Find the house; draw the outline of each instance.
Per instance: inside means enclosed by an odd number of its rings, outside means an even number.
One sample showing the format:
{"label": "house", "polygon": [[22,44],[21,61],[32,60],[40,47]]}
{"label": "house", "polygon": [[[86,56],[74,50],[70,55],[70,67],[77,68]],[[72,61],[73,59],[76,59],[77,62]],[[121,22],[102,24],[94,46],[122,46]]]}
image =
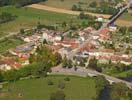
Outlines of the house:
{"label": "house", "polygon": [[79,51],[81,52],[88,51],[95,48],[95,47],[92,43],[88,43],[84,45]]}
{"label": "house", "polygon": [[32,52],[32,49],[33,51],[35,47],[35,43],[31,42],[29,43],[27,43],[23,45],[18,46],[14,49],[9,50],[9,52],[13,55],[18,56],[22,54],[20,53],[28,53]]}
{"label": "house", "polygon": [[4,61],[0,61],[0,70],[5,71],[7,71],[12,69],[10,65],[6,64]]}
{"label": "house", "polygon": [[29,43],[30,42],[36,42],[40,40],[41,36],[37,35],[31,35],[33,36],[28,36],[23,39],[24,41]]}
{"label": "house", "polygon": [[83,31],[87,33],[91,33],[94,29],[92,27],[88,27],[83,30]]}
{"label": "house", "polygon": [[110,24],[109,29],[111,32],[115,32],[117,29],[118,28],[114,25],[111,25]]}
{"label": "house", "polygon": [[99,51],[100,55],[109,56],[110,56],[114,55],[115,51],[116,50],[110,49],[102,49],[100,50]]}
{"label": "house", "polygon": [[19,62],[23,65],[28,65],[29,63],[30,54],[21,54],[19,57]]}
{"label": "house", "polygon": [[23,66],[12,59],[2,59],[0,62],[0,70],[5,71],[7,71],[13,69],[18,69],[22,67]]}
{"label": "house", "polygon": [[101,22],[105,21],[104,20],[104,17],[103,16],[99,16],[96,20],[96,21]]}
{"label": "house", "polygon": [[110,39],[109,32],[110,32],[108,28],[107,28],[100,30],[100,31],[98,35],[99,35],[99,41],[103,42]]}

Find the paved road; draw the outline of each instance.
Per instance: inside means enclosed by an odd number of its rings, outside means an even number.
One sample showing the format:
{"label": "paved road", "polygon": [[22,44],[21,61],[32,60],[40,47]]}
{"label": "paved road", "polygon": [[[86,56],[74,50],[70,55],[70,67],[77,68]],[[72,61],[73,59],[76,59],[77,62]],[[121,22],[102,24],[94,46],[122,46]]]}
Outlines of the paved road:
{"label": "paved road", "polygon": [[[81,76],[85,76],[89,74],[94,75],[102,75],[108,80],[114,82],[120,82],[125,83],[128,87],[132,88],[132,83],[118,79],[114,77],[109,76],[95,71],[87,69],[88,70],[80,68],[79,67],[78,71],[74,71],[74,69],[68,70],[70,69],[63,69],[59,67],[60,68],[56,68],[60,70],[53,69],[53,73],[58,74],[56,73],[63,74],[68,74]],[[106,27],[107,27],[107,25],[117,18],[122,12],[124,12],[125,9],[129,8],[132,3],[132,0],[128,5],[121,9],[117,14],[118,15],[113,16],[113,17],[110,21],[105,24],[103,24],[103,25],[99,30],[95,32],[95,34],[98,34],[100,31],[101,30]],[[67,56],[68,59],[73,59],[73,58],[80,49],[89,42],[92,38],[91,38],[87,40],[83,43],[76,49],[70,52],[69,53]]]}
{"label": "paved road", "polygon": [[[114,17],[113,15],[113,18],[108,22],[102,25],[102,26],[99,30],[94,33],[94,34],[98,34],[101,30],[107,27],[111,22],[115,21],[115,19],[119,18],[119,15],[123,13],[127,8],[129,8],[132,3],[132,0],[129,4],[128,2],[128,5],[127,5],[121,9],[120,10]],[[88,43],[89,43],[90,39],[91,40],[93,39],[91,38],[87,40],[83,43],[76,49],[70,52],[69,53],[67,57],[69,59],[73,59],[73,58],[76,54],[82,47]]]}
{"label": "paved road", "polygon": [[85,69],[81,67],[78,67],[78,68],[75,72],[74,68],[70,69],[65,69],[60,66],[62,65],[52,68],[52,73],[50,74],[58,74],[62,75],[60,74],[65,75],[73,75],[85,77],[88,76],[92,76],[90,77],[101,75],[105,77],[109,82],[113,83],[113,82],[117,83],[121,82],[126,84],[129,88],[132,88],[132,83],[130,82],[125,81],[114,77],[103,74],[96,71],[91,70],[89,69]]}
{"label": "paved road", "polygon": [[126,5],[126,6],[121,9],[120,10],[114,17],[113,15],[113,17],[108,23],[108,24],[112,24],[110,23],[113,22],[120,17],[121,14],[125,12],[125,10],[129,8],[131,6],[132,2],[132,0]]}

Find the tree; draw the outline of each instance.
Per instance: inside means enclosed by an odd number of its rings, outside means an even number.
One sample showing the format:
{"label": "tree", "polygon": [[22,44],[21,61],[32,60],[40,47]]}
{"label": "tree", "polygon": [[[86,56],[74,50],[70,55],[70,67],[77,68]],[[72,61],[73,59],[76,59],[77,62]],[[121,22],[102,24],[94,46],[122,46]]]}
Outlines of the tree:
{"label": "tree", "polygon": [[60,53],[57,52],[53,55],[55,55],[56,65],[60,64],[62,61],[62,55],[61,57]]}
{"label": "tree", "polygon": [[24,34],[25,32],[23,28],[20,29],[20,34]]}
{"label": "tree", "polygon": [[95,8],[97,6],[97,2],[95,1],[92,2],[88,5],[93,8]]}
{"label": "tree", "polygon": [[88,67],[92,69],[96,69],[97,67],[97,60],[94,56],[94,58],[89,60],[89,62]]}
{"label": "tree", "polygon": [[99,99],[100,95],[105,88],[109,86],[109,82],[106,80],[104,76],[98,76],[95,78],[96,90],[96,96],[97,100]]}
{"label": "tree", "polygon": [[85,19],[86,18],[86,14],[85,16],[84,12],[81,12],[79,15],[80,20],[81,19]]}
{"label": "tree", "polygon": [[58,88],[63,89],[65,88],[65,84],[63,82],[59,82],[58,87]]}
{"label": "tree", "polygon": [[50,80],[48,80],[48,85],[53,85],[54,83]]}
{"label": "tree", "polygon": [[128,98],[128,90],[129,90],[127,86],[123,83],[116,83],[111,86],[110,100],[122,100],[120,99],[125,100]]}
{"label": "tree", "polygon": [[4,78],[1,71],[0,72],[0,82],[3,82],[4,80]]}
{"label": "tree", "polygon": [[70,81],[70,78],[69,77],[65,77],[64,80],[66,81]]}
{"label": "tree", "polygon": [[75,5],[73,5],[72,8],[73,11],[77,11],[78,7]]}
{"label": "tree", "polygon": [[66,55],[65,55],[62,61],[62,67],[65,68],[67,67],[68,63],[67,64],[68,61]]}
{"label": "tree", "polygon": [[50,96],[50,100],[65,100],[65,95],[63,91],[59,90],[56,92],[51,94]]}
{"label": "tree", "polygon": [[128,94],[129,100],[132,100],[132,90],[129,90]]}
{"label": "tree", "polygon": [[20,78],[20,74],[16,71],[18,70],[11,70],[9,71],[8,71],[3,74],[4,80],[9,81],[15,81],[19,79]]}

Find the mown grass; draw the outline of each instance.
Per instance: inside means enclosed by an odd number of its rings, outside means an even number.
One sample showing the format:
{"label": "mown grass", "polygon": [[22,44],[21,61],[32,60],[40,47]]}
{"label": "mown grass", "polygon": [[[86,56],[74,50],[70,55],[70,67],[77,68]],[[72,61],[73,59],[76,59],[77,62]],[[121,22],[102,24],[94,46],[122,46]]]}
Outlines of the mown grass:
{"label": "mown grass", "polygon": [[[9,83],[4,87],[10,89],[10,92],[4,94],[4,96],[2,96],[1,95],[0,100],[50,100],[50,94],[57,91],[58,89],[58,84],[60,81],[65,83],[65,87],[64,90],[63,90],[66,96],[66,100],[92,100],[93,96],[94,98],[96,94],[95,84],[94,79],[87,77],[88,78],[83,78],[79,77],[69,76],[70,80],[69,82],[64,81],[64,78],[67,76],[48,76],[47,78],[33,79],[24,80],[18,81],[14,83]],[[47,81],[49,80],[53,81],[54,85],[48,85]],[[19,97],[18,94],[21,93],[22,95],[22,97]]]}

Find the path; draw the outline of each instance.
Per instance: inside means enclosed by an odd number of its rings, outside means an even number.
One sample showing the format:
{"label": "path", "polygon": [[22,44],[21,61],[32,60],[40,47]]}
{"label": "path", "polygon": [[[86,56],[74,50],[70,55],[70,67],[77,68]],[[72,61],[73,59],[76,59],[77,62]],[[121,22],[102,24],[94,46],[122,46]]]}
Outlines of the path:
{"label": "path", "polygon": [[[57,8],[44,5],[38,4],[33,4],[28,6],[29,7],[37,9],[44,10],[45,10],[53,12],[62,13],[75,15],[79,15],[80,13],[80,11],[74,11],[66,9]],[[111,16],[109,15],[100,14],[92,13],[85,13],[88,14],[95,16],[102,16],[106,18],[109,18]]]}
{"label": "path", "polygon": [[103,74],[93,70],[87,69],[81,68],[83,67],[78,67],[78,68],[75,72],[74,68],[69,69],[65,69],[60,66],[58,66],[53,68],[52,69],[52,73],[50,74],[55,74],[70,75],[81,76],[85,77],[88,76],[92,76],[90,77],[101,75],[105,77],[108,81],[117,83],[121,82],[126,84],[129,88],[132,88],[132,83],[130,82],[125,81],[111,76]]}

